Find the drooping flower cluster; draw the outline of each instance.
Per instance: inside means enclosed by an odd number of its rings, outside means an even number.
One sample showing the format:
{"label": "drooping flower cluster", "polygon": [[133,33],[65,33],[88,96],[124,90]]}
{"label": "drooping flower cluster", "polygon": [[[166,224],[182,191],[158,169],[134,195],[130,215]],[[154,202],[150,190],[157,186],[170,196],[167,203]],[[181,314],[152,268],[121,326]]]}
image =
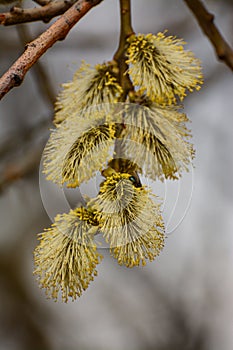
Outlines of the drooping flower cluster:
{"label": "drooping flower cluster", "polygon": [[132,35],[128,40],[127,56],[128,74],[134,89],[127,93],[123,104],[124,88],[121,84],[118,63],[114,61],[93,67],[83,64],[71,82],[63,85],[63,91],[59,94],[55,109],[55,128],[52,132],[44,153],[44,171],[48,179],[60,185],[64,184],[68,187],[76,187],[100,172],[105,178],[100,187],[98,196],[89,200],[84,207],[74,209],[67,214],[56,216],[54,225],[40,235],[40,243],[35,252],[35,273],[38,277],[41,287],[45,288],[48,296],[57,299],[59,290],[65,302],[70,296],[73,300],[85,290],[96,273],[96,265],[100,262],[101,256],[98,252],[94,237],[97,233],[102,234],[109,246],[111,255],[116,258],[119,264],[131,267],[154,260],[163,248],[165,231],[159,203],[151,191],[141,184],[139,174],[143,174],[153,180],[176,179],[180,177],[183,171],[187,171],[194,155],[193,146],[189,142],[191,135],[185,124],[189,120],[181,110],[180,102],[188,91],[198,90],[202,82],[202,77],[199,63],[192,53],[184,50],[182,40],[160,33],[156,35]]}

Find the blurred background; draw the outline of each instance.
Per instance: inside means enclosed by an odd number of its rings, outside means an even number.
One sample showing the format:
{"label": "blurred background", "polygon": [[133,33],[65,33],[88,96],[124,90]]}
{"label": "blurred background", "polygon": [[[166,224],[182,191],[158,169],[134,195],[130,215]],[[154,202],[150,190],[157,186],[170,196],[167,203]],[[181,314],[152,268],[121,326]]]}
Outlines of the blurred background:
{"label": "blurred background", "polygon": [[[98,275],[80,299],[66,304],[46,299],[44,291],[40,290],[33,274],[33,250],[37,243],[37,234],[50,225],[54,214],[65,211],[67,202],[78,201],[79,192],[63,192],[52,186],[47,188],[39,169],[42,152],[52,127],[53,103],[62,83],[70,80],[84,58],[90,65],[111,59],[118,45],[119,27],[119,9],[117,0],[106,0],[86,15],[69,34],[65,41],[56,43],[40,60],[39,64],[27,74],[23,84],[6,95],[0,105],[0,350],[177,350],[233,350],[233,340],[233,176],[233,76],[229,68],[216,59],[212,46],[202,33],[190,11],[182,0],[132,0],[133,25],[136,32],[147,33],[168,30],[169,34],[184,38],[189,49],[202,61],[205,83],[200,92],[195,92],[184,100],[185,110],[192,122],[191,126],[196,150],[195,168],[178,183],[151,183],[154,192],[164,197],[163,203],[164,215],[168,233],[164,250],[156,260],[145,267],[129,269],[119,266],[115,260],[109,257],[108,250],[103,250],[104,258],[98,269]],[[0,74],[4,73],[23,51],[25,43],[43,32],[49,24],[34,23],[27,25],[0,27]],[[228,42],[233,46],[233,1],[205,0],[208,9],[216,15],[216,23]],[[98,180],[94,180],[81,188],[81,193],[97,191]],[[25,1],[24,7],[33,5]],[[1,13],[7,8],[1,6]]]}

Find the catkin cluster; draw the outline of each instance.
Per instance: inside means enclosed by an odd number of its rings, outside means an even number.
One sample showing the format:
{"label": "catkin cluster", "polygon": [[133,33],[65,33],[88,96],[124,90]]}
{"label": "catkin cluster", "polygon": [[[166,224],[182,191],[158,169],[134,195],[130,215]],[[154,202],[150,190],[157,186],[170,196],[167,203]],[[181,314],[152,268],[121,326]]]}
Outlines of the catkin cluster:
{"label": "catkin cluster", "polygon": [[[127,73],[132,83],[132,90],[125,94],[120,82],[118,64],[114,61],[97,65],[92,68],[84,62],[74,76],[72,81],[63,85],[63,89],[58,96],[55,108],[55,127],[52,131],[44,153],[44,171],[48,179],[60,185],[64,184],[69,187],[76,187],[101,172],[104,178],[96,198],[88,200],[85,207],[79,207],[71,210],[68,214],[58,215],[51,227],[39,235],[40,242],[35,251],[35,270],[40,286],[46,289],[47,296],[57,299],[60,292],[63,301],[67,301],[69,297],[73,300],[82,294],[97,273],[96,266],[103,257],[98,252],[95,238],[96,234],[102,234],[110,248],[110,253],[120,264],[129,267],[137,266],[153,260],[163,248],[165,228],[159,204],[156,198],[147,187],[141,184],[140,173],[153,180],[178,179],[183,171],[187,171],[194,155],[193,147],[189,140],[191,135],[186,126],[187,116],[181,112],[181,102],[188,91],[199,90],[202,83],[202,76],[199,62],[190,51],[183,50],[184,41],[162,33],[156,35],[146,34],[131,35],[128,40],[126,55]],[[122,103],[122,95],[127,96]]]}

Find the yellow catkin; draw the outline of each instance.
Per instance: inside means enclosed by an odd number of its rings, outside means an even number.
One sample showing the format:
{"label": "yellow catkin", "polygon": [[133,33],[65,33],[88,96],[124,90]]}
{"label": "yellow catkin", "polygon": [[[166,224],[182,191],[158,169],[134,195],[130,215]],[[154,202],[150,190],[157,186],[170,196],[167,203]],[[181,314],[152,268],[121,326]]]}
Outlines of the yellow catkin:
{"label": "yellow catkin", "polygon": [[142,173],[154,180],[158,178],[162,180],[165,178],[175,179],[181,176],[182,171],[188,171],[194,154],[193,145],[188,141],[191,135],[185,124],[189,120],[184,113],[180,113],[176,107],[172,106],[160,106],[154,103],[147,102],[148,106],[133,104],[126,105],[124,111],[125,135],[122,141],[122,145],[123,151],[131,161],[135,162],[142,170]]}
{"label": "yellow catkin", "polygon": [[114,104],[107,107],[104,105],[99,105],[98,109],[94,108],[84,109],[79,116],[71,116],[65,120],[62,124],[52,131],[44,152],[44,172],[47,176],[47,179],[59,184],[66,183],[68,187],[75,187],[79,185],[84,181],[87,181],[97,173],[97,171],[101,170],[111,157],[110,150],[114,144],[117,123],[115,123],[114,108]]}
{"label": "yellow catkin", "polygon": [[98,152],[101,156],[101,159],[104,158],[97,169],[98,170],[102,169],[102,165],[108,157],[108,152],[110,147],[115,139],[116,125],[112,123],[113,124],[104,124],[91,129],[81,135],[78,139],[74,144],[68,153],[64,161],[62,174],[63,178],[63,182],[69,182],[69,187],[73,187],[73,184],[78,184],[82,181],[81,171],[84,166],[83,172],[85,177],[86,168],[92,169],[96,161],[96,156]]}
{"label": "yellow catkin", "polygon": [[150,197],[150,192],[144,187],[136,188],[131,180],[131,175],[123,173],[116,173],[108,177],[101,186],[99,195],[94,199],[89,204],[99,212],[100,228],[106,240],[110,245],[110,250],[112,254],[118,261],[120,265],[124,264],[128,267],[136,266],[140,264],[144,265],[147,260],[153,260],[159,254],[163,247],[164,243],[164,226],[160,211],[160,206],[152,201]]}
{"label": "yellow catkin", "polygon": [[98,229],[98,222],[96,213],[85,208],[78,208],[66,214],[56,216],[54,224],[48,229],[39,235],[40,244],[36,247],[34,255],[35,267],[34,273],[37,277],[40,287],[45,289],[48,297],[57,300],[60,292],[62,301],[67,302],[69,297],[74,301],[86,289],[97,273],[96,266],[100,261],[102,257],[97,251],[93,238]]}
{"label": "yellow catkin", "polygon": [[103,104],[114,103],[118,101],[123,91],[117,80],[114,70],[114,67],[110,64],[105,63],[96,65],[94,68],[84,62],[83,62],[79,70],[75,73],[72,81],[62,85],[63,89],[58,96],[55,106],[55,112],[54,121],[57,125],[63,121],[68,117],[78,115],[81,110],[86,107],[95,106],[99,104]]}
{"label": "yellow catkin", "polygon": [[192,52],[185,50],[183,46],[186,43],[181,39],[171,36],[166,36],[163,32],[156,35],[150,34],[145,35],[141,34],[130,36],[129,41],[129,47],[127,52],[128,58],[127,62],[129,65],[129,73],[135,86],[139,86],[150,99],[160,104],[173,104],[177,102],[177,96],[182,100],[186,95],[187,91],[199,90],[203,79],[199,60],[195,58]]}

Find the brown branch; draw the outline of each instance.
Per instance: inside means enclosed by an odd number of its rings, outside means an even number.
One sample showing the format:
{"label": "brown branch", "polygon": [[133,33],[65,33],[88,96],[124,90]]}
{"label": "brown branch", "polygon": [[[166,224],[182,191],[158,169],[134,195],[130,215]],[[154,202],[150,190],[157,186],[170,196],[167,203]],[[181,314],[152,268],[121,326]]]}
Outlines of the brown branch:
{"label": "brown branch", "polygon": [[3,140],[1,140],[0,147],[0,162],[3,163],[6,159],[17,158],[17,152],[25,153],[25,149],[32,149],[32,141],[39,140],[43,134],[43,139],[47,138],[47,133],[51,124],[51,119],[45,119],[41,120],[33,125],[22,129],[12,133],[7,137]]}
{"label": "brown branch", "polygon": [[49,126],[51,126],[51,120],[43,120],[30,127],[26,129],[21,130],[21,134],[13,134],[0,144],[0,158],[1,162],[0,181],[0,195],[5,189],[16,181],[32,174],[37,170],[40,162],[45,143],[47,139]]}
{"label": "brown branch", "polygon": [[9,185],[18,180],[32,174],[38,169],[40,162],[43,149],[43,147],[38,147],[38,146],[34,149],[27,153],[29,154],[24,155],[22,159],[20,157],[17,161],[15,160],[5,165],[4,169],[0,174],[0,193],[4,191]]}
{"label": "brown branch", "polygon": [[79,0],[69,9],[53,24],[43,33],[37,38],[26,46],[26,48],[24,52],[18,59],[0,79],[0,99],[4,97],[13,87],[19,86],[22,82],[27,72],[38,59],[52,46],[59,40],[63,40],[75,24],[93,7],[101,2],[103,0]]}
{"label": "brown branch", "polygon": [[74,4],[74,1],[70,0],[63,0],[61,1],[53,1],[41,7],[37,7],[26,9],[21,8],[16,6],[12,8],[10,12],[2,13],[0,15],[0,24],[6,26],[22,23],[37,21],[41,20],[45,22],[49,22],[53,18],[62,14]]}
{"label": "brown branch", "polygon": [[208,11],[200,0],[184,0],[187,5],[190,9],[196,18],[201,28],[204,33],[209,39],[214,47],[217,55],[219,59],[225,62],[232,71],[233,69],[233,50],[225,40],[216,26],[214,22],[214,15],[208,12]]}

